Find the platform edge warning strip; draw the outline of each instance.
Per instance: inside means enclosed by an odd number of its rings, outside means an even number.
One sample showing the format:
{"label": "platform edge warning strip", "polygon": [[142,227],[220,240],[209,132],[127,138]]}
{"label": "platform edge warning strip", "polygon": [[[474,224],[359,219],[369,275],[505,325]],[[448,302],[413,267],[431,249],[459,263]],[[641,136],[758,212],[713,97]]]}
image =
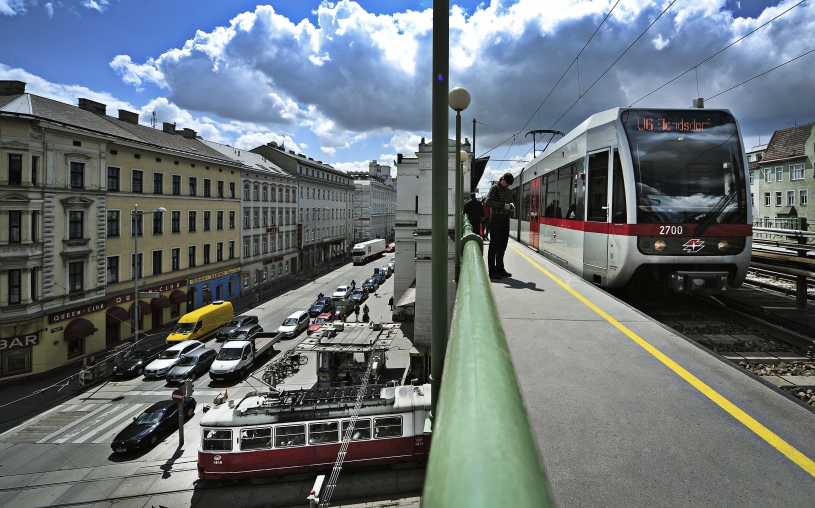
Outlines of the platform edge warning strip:
{"label": "platform edge warning strip", "polygon": [[815,462],[748,414],[670,358],[648,342],[626,327],[578,292],[512,245],[509,245],[516,253],[615,327],[700,392],[758,436],[810,475],[815,477]]}

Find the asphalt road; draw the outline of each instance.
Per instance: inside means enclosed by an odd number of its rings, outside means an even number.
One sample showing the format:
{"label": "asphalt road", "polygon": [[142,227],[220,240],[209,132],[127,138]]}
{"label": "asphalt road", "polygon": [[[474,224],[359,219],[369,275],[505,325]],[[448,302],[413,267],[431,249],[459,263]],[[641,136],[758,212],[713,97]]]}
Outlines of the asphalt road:
{"label": "asphalt road", "polygon": [[[144,409],[154,402],[168,399],[174,387],[161,380],[129,379],[110,379],[100,382],[69,398],[54,388],[36,396],[31,392],[38,387],[24,386],[5,391],[1,399],[5,405],[11,397],[28,397],[6,407],[29,404],[37,409],[22,423],[11,422],[0,428],[0,504],[3,508],[49,506],[117,507],[176,506],[213,506],[228,502],[232,508],[255,506],[290,506],[303,504],[314,479],[307,475],[241,485],[215,486],[197,482],[196,456],[199,439],[198,427],[204,404],[211,404],[214,397],[227,390],[231,399],[262,386],[252,378],[228,382],[213,382],[206,374],[195,380],[194,396],[198,403],[196,413],[184,426],[184,446],[178,447],[178,432],[168,435],[152,449],[128,454],[114,454],[109,446],[113,437]],[[331,272],[324,272],[312,281],[243,312],[257,316],[264,330],[273,331],[294,311],[307,309],[321,292],[330,295],[336,287],[355,279],[359,285],[390,256],[361,266],[344,265]],[[422,489],[424,468],[408,467],[401,469],[343,473],[344,489],[338,488],[335,498],[358,499],[380,496],[402,505],[409,505]],[[387,299],[394,293],[392,276],[367,302],[373,321],[391,321]],[[305,331],[295,338],[279,341],[275,346],[275,355],[292,348],[305,338]],[[265,356],[254,365],[258,377],[271,357]],[[221,344],[211,340],[205,345],[219,350]]]}

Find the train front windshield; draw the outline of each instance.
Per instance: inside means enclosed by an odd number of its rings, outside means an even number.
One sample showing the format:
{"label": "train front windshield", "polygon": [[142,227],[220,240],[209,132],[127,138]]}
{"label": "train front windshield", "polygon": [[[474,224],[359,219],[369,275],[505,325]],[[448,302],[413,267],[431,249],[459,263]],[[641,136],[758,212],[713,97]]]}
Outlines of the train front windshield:
{"label": "train front windshield", "polygon": [[728,112],[696,109],[683,111],[661,110],[626,110],[620,116],[630,146],[637,197],[637,223],[699,224],[701,229],[713,224],[743,224],[747,222],[746,188],[742,146],[734,118]]}

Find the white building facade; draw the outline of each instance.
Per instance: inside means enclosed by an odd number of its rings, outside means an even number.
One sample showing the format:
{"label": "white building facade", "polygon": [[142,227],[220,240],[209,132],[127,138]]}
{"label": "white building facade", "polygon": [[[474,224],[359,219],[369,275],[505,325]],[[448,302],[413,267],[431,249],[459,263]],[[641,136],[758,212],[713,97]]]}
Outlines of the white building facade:
{"label": "white building facade", "polygon": [[390,166],[380,164],[375,160],[370,162],[368,172],[348,173],[354,180],[353,214],[354,244],[380,238],[392,241],[395,233],[394,229],[396,214],[396,185],[390,174]]}

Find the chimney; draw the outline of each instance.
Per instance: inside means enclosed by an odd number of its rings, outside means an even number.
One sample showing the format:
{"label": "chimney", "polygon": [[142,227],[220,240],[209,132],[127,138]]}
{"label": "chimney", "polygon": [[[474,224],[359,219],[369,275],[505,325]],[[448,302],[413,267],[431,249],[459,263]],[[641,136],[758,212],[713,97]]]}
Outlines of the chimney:
{"label": "chimney", "polygon": [[26,84],[25,82],[10,80],[0,80],[0,96],[5,96],[23,94],[25,93]]}
{"label": "chimney", "polygon": [[106,115],[106,105],[98,102],[83,98],[78,98],[78,108],[89,111],[96,114],[102,115]]}
{"label": "chimney", "polygon": [[163,132],[173,134],[175,134],[175,123],[173,123],[163,122]]}
{"label": "chimney", "polygon": [[182,131],[182,135],[184,138],[191,139],[196,139],[197,135],[197,132],[193,130],[188,128],[184,128]]}
{"label": "chimney", "polygon": [[125,110],[120,109],[118,110],[119,116],[119,120],[129,123],[138,125],[139,121],[139,114]]}

